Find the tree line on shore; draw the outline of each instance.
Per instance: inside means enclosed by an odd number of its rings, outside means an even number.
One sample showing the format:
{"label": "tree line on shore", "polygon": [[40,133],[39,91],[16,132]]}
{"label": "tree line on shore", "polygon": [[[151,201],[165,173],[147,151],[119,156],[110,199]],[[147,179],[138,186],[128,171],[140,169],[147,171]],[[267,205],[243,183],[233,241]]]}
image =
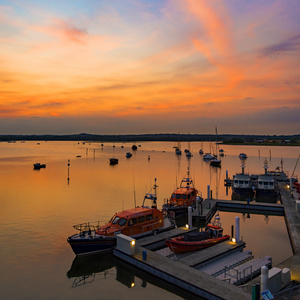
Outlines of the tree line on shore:
{"label": "tree line on shore", "polygon": [[[126,135],[103,135],[80,133],[81,134],[59,135],[49,135],[51,134],[43,135],[0,135],[0,141],[68,141],[113,142],[126,142],[159,141],[216,141],[216,136],[213,134],[174,134],[170,133],[164,134],[148,134]],[[297,144],[300,140],[300,134],[292,135],[246,135],[226,134],[218,135],[217,140],[220,142],[232,144],[255,143],[286,143]]]}

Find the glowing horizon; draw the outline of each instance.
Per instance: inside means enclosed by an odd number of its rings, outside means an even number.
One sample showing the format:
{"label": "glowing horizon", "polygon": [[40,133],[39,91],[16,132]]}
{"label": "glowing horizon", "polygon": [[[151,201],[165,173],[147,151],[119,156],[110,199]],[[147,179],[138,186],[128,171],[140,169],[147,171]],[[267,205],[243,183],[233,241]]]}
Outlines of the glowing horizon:
{"label": "glowing horizon", "polygon": [[83,132],[102,134],[129,134],[178,132],[211,133],[217,125],[220,132],[254,134],[299,134],[300,96],[300,4],[297,0],[279,1],[225,1],[185,0],[143,1],[128,0],[110,1],[50,1],[3,1],[0,5],[0,57],[1,61],[0,134],[59,134]]}

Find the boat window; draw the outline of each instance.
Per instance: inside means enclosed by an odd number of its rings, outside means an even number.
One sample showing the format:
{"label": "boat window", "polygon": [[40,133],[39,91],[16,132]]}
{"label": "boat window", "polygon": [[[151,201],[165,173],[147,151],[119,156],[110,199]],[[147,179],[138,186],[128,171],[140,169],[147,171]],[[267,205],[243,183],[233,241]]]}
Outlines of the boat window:
{"label": "boat window", "polygon": [[272,182],[270,182],[269,185],[272,186],[275,184]]}
{"label": "boat window", "polygon": [[148,214],[150,215],[146,215],[146,221],[152,220],[153,218],[152,214]]}
{"label": "boat window", "polygon": [[118,224],[121,226],[124,226],[126,224],[127,220],[128,219],[123,218],[121,219],[120,220]]}
{"label": "boat window", "polygon": [[138,217],[138,223],[145,222],[145,216],[140,216],[142,217]]}
{"label": "boat window", "polygon": [[176,194],[172,194],[172,197],[170,198],[176,198]]}
{"label": "boat window", "polygon": [[128,223],[129,226],[133,226],[133,225],[137,224],[137,219],[135,218],[131,219],[130,219]]}
{"label": "boat window", "polygon": [[176,199],[181,199],[181,194],[177,194],[176,197]]}
{"label": "boat window", "polygon": [[264,182],[264,185],[267,186],[268,184],[268,182]]}
{"label": "boat window", "polygon": [[120,217],[116,216],[112,222],[112,224],[117,224],[120,219]]}
{"label": "boat window", "polygon": [[[182,195],[182,199],[187,199],[187,195]],[[190,196],[190,195],[189,194],[189,196]]]}

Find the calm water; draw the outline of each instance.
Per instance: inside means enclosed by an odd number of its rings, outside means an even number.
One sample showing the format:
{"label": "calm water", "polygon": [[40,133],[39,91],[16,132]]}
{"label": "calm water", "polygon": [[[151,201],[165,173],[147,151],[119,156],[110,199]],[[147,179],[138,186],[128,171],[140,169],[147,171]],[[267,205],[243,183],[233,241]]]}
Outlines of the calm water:
{"label": "calm water", "polygon": [[[192,158],[188,160],[184,154],[178,158],[174,153],[174,143],[156,142],[143,143],[129,160],[124,155],[131,150],[131,144],[104,144],[103,149],[99,143],[55,142],[18,142],[16,143],[0,143],[0,180],[1,184],[0,213],[0,262],[1,270],[0,299],[113,299],[152,298],[179,299],[189,296],[155,279],[121,264],[109,258],[98,257],[92,262],[73,261],[75,257],[66,241],[67,237],[74,233],[72,226],[81,222],[101,220],[107,221],[115,212],[133,207],[135,193],[137,205],[141,205],[145,192],[149,191],[156,177],[158,186],[158,204],[160,208],[165,200],[180,181],[189,166],[197,188],[206,197],[207,184],[211,186],[213,197],[221,199],[231,199],[231,191],[226,192],[224,185],[225,173],[227,169],[230,177],[241,170],[238,154],[245,151],[249,157],[246,163],[246,171],[252,173],[262,173],[264,158],[268,159],[271,171],[280,165],[281,157],[284,162],[284,169],[292,174],[299,152],[299,147],[221,146],[225,151],[221,169],[210,167],[208,163],[204,162],[198,153],[202,143],[191,143]],[[256,257],[268,255],[272,256],[274,265],[290,257],[292,252],[283,217],[256,215],[243,215],[239,213],[220,212],[221,219],[225,232],[229,233],[236,216],[241,216],[241,234],[248,247]],[[38,171],[32,169],[35,162],[47,163],[47,167]],[[119,164],[114,166],[108,165],[108,158],[113,156],[119,159]],[[209,143],[203,143],[204,151],[209,151]],[[68,179],[68,159],[70,159],[69,180]],[[182,142],[182,149],[188,146]],[[129,289],[133,281],[135,286]]]}

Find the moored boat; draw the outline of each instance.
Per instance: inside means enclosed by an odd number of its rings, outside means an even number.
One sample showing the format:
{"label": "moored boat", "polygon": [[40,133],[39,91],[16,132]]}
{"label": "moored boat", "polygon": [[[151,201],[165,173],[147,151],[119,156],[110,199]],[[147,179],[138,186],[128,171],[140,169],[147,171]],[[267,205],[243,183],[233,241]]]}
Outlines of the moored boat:
{"label": "moored boat", "polygon": [[190,177],[190,172],[188,167],[187,176],[182,179],[179,188],[175,189],[172,194],[171,196],[163,206],[163,211],[164,209],[167,213],[172,212],[176,215],[182,214],[187,212],[189,206],[194,207],[196,206],[197,197],[199,197],[199,203],[200,203],[204,200],[198,195],[198,191],[194,186],[193,180]]}
{"label": "moored boat", "polygon": [[118,159],[116,158],[111,158],[109,159],[110,165],[113,165],[118,164]]}
{"label": "moored boat", "polygon": [[232,189],[233,190],[232,195],[232,199],[235,200],[245,200],[249,199],[252,200],[254,196],[254,190],[253,181],[251,178],[251,176],[244,171],[245,167],[245,163],[243,161],[242,163],[242,173],[237,173],[237,174],[233,176]]}
{"label": "moored boat", "polygon": [[273,200],[277,200],[278,194],[279,194],[278,185],[273,176],[269,174],[267,170],[268,168],[268,163],[265,159],[264,164],[265,174],[259,175],[257,181],[257,183],[255,189],[255,197],[256,201],[270,200],[275,199]]}
{"label": "moored boat", "polygon": [[247,154],[244,153],[240,153],[239,156],[240,159],[247,159],[248,158]]}
{"label": "moored boat", "polygon": [[46,164],[36,163],[34,164],[33,165],[34,169],[38,170],[42,168],[46,168]]}
{"label": "moored boat", "polygon": [[[85,223],[73,226],[76,229],[80,231],[80,232],[69,237],[67,240],[76,255],[91,254],[108,251],[115,247],[116,243],[116,235],[121,233],[134,238],[140,238],[169,230],[175,227],[175,221],[164,215],[162,210],[158,210],[156,204],[156,194],[147,193],[145,196],[142,206],[126,210],[115,214],[107,224],[101,226],[99,222],[93,223]],[[145,201],[150,199],[152,203],[151,207],[145,206]]]}
{"label": "moored boat", "polygon": [[218,214],[217,214],[213,223],[206,226],[205,231],[201,232],[196,232],[186,233],[185,235],[177,237],[167,239],[165,242],[171,251],[177,254],[179,253],[183,253],[200,250],[209,247],[222,242],[229,239],[231,237],[228,235],[223,235],[223,228],[221,227],[220,218]]}
{"label": "moored boat", "polygon": [[210,163],[211,166],[217,167],[221,167],[221,161],[218,157],[217,154],[218,156],[218,151],[217,136],[217,127],[215,128],[216,134],[216,144],[215,142],[216,149],[216,153],[215,158],[211,159],[209,163]]}

